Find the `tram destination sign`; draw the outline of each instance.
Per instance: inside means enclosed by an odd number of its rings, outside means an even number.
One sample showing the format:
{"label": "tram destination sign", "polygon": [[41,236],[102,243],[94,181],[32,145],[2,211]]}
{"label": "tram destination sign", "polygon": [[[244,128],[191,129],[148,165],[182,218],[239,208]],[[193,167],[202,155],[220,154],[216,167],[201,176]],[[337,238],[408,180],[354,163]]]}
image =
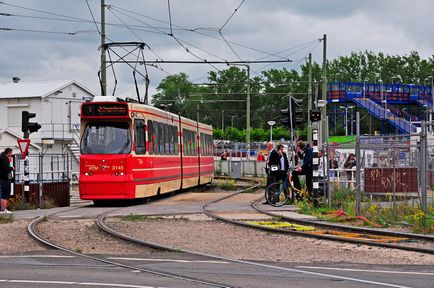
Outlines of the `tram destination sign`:
{"label": "tram destination sign", "polygon": [[127,116],[128,114],[128,106],[124,104],[112,103],[97,103],[93,104],[84,104],[82,107],[82,115],[85,116]]}

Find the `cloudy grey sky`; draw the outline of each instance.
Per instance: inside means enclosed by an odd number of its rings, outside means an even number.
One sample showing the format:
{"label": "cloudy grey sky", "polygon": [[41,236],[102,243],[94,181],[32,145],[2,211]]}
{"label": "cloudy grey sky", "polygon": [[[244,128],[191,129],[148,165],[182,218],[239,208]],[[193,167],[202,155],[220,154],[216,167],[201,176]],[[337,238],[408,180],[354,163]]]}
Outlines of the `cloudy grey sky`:
{"label": "cloudy grey sky", "polygon": [[[170,0],[170,7],[173,37],[169,36],[170,30],[168,0],[105,0],[108,7],[106,11],[106,34],[109,40],[115,42],[136,41],[145,42],[152,50],[144,49],[146,60],[196,60],[200,59],[215,60],[278,60],[288,57],[293,63],[268,65],[260,64],[252,65],[253,74],[274,67],[285,67],[289,69],[297,69],[304,61],[310,51],[316,62],[322,62],[322,44],[317,40],[327,33],[327,55],[329,59],[348,54],[352,51],[370,50],[395,55],[404,55],[417,50],[423,58],[432,57],[434,49],[434,20],[432,16],[434,9],[434,0],[277,0]],[[0,13],[9,13],[13,16],[0,16],[0,82],[9,82],[13,76],[18,76],[24,81],[75,79],[95,92],[100,93],[97,72],[99,68],[100,56],[98,49],[100,38],[85,0],[5,0],[0,2]],[[173,73],[186,72],[194,82],[206,82],[207,71],[226,68],[224,66],[163,64],[162,70],[152,67],[148,68],[152,94],[163,77]],[[115,65],[118,81],[118,94],[131,95],[132,71],[125,65]],[[96,20],[100,21],[100,0],[87,0]],[[7,32],[2,28],[15,29]],[[242,2],[236,13],[230,17]],[[218,30],[223,27],[221,36]],[[109,81],[113,82],[108,71]]]}

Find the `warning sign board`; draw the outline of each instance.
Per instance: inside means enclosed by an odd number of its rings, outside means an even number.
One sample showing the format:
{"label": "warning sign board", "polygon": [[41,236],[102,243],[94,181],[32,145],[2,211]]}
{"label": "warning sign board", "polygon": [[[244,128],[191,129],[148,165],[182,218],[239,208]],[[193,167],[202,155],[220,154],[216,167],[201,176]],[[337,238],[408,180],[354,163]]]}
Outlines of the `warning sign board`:
{"label": "warning sign board", "polygon": [[19,139],[17,140],[18,146],[19,148],[23,159],[25,159],[28,153],[28,151],[30,143],[30,139]]}

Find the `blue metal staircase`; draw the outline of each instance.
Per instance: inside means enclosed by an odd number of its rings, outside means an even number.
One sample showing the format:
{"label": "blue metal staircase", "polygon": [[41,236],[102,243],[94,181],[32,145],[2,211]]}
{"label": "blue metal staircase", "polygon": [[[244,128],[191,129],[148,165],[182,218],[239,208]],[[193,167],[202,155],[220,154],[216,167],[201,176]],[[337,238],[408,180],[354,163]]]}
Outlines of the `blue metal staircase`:
{"label": "blue metal staircase", "polygon": [[409,121],[402,118],[393,113],[388,109],[383,108],[382,106],[371,100],[367,98],[352,98],[351,100],[356,104],[361,107],[365,108],[366,110],[377,118],[381,120],[385,120],[403,132],[408,134],[417,132],[417,127]]}

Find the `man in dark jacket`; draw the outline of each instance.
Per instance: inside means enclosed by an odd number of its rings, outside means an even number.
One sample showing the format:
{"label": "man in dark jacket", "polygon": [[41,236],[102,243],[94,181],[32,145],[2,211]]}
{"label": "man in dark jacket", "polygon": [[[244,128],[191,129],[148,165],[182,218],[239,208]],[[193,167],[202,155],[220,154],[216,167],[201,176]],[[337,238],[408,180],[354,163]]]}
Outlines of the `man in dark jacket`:
{"label": "man in dark jacket", "polygon": [[306,187],[310,194],[313,190],[313,169],[312,164],[313,154],[313,150],[308,143],[307,145],[301,141],[297,143],[296,149],[296,153],[302,152],[303,156],[301,165],[300,165],[292,172],[292,176],[293,182],[295,188],[300,190],[301,188],[299,179],[299,175],[306,175]]}
{"label": "man in dark jacket", "polygon": [[268,164],[269,170],[269,178],[270,182],[269,185],[280,180],[281,171],[281,159],[283,151],[283,146],[282,144],[278,144],[275,149],[272,150],[269,156],[267,166]]}
{"label": "man in dark jacket", "polygon": [[10,148],[6,148],[4,152],[0,154],[0,181],[1,203],[1,210],[6,212],[7,213],[12,213],[7,210],[8,199],[9,200],[11,192],[11,183],[10,174],[13,170],[13,168],[11,164],[10,163],[10,159],[12,156],[12,149]]}
{"label": "man in dark jacket", "polygon": [[[286,171],[288,170],[289,164],[286,155],[283,151],[283,144],[278,144],[274,149],[270,151],[267,161],[267,187],[273,183],[281,180],[285,179],[286,175]],[[268,201],[271,203],[275,202],[275,199],[270,198],[261,204],[269,204]],[[269,148],[272,148],[272,143],[269,143]]]}

